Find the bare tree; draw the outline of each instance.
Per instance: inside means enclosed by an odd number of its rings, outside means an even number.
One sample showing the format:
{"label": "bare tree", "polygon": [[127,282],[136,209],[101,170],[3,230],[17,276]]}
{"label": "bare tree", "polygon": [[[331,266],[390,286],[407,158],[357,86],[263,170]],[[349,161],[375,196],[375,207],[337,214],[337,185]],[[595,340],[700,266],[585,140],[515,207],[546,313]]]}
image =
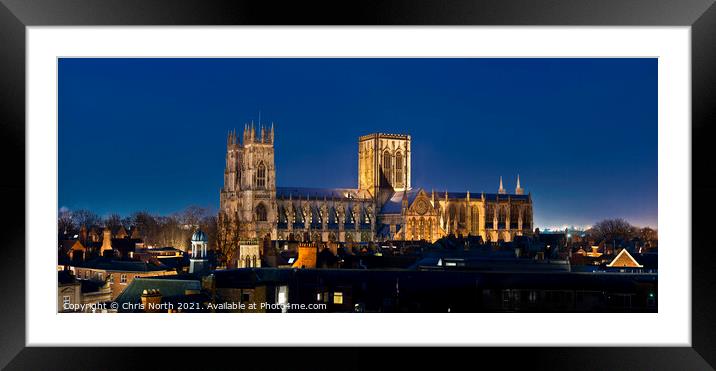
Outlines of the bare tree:
{"label": "bare tree", "polygon": [[113,231],[117,230],[121,226],[123,225],[121,216],[115,213],[108,215],[104,220],[104,225],[109,228]]}
{"label": "bare tree", "polygon": [[61,234],[66,234],[70,235],[75,233],[77,229],[76,223],[75,225],[72,215],[72,212],[64,208],[61,208],[58,214],[58,232]]}
{"label": "bare tree", "polygon": [[658,242],[658,231],[649,227],[644,227],[639,230],[639,236],[645,243],[649,243],[652,246],[657,246]]}
{"label": "bare tree", "polygon": [[604,241],[609,242],[617,240],[628,240],[636,236],[637,229],[625,220],[620,218],[614,219],[606,219],[596,223],[588,232],[593,239],[598,243]]}
{"label": "bare tree", "polygon": [[72,218],[75,224],[80,227],[85,226],[88,228],[94,225],[98,225],[102,224],[102,219],[95,213],[89,210],[85,209],[79,209],[72,212]]}
{"label": "bare tree", "polygon": [[179,219],[183,224],[193,226],[199,226],[203,219],[208,216],[207,209],[197,206],[192,205],[183,210],[179,215]]}
{"label": "bare tree", "polygon": [[217,220],[216,237],[216,251],[219,262],[224,264],[228,264],[228,260],[238,246],[239,240],[239,231],[234,222],[234,221],[225,214],[220,213],[216,219]]}

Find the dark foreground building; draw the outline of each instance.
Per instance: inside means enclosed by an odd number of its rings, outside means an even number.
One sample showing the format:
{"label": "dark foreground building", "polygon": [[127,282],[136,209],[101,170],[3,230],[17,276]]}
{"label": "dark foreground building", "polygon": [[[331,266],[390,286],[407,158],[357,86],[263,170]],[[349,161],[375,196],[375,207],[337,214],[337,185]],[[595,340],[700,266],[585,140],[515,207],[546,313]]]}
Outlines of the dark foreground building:
{"label": "dark foreground building", "polygon": [[[216,271],[212,275],[214,290],[213,300],[217,303],[258,303],[251,311],[268,312],[500,312],[657,312],[657,274],[620,273],[616,272],[588,273],[573,272],[447,271],[419,270],[303,269],[251,268]],[[260,303],[277,304],[261,310]],[[297,308],[301,305],[314,305],[308,309]],[[292,304],[288,308],[280,304]],[[322,308],[314,304],[326,304]]]}

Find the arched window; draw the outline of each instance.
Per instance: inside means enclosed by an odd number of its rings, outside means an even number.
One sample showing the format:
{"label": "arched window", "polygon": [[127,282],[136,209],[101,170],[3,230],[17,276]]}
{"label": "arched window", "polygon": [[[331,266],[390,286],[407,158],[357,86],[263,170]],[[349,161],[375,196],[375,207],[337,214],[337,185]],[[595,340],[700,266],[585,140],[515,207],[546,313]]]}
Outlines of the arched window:
{"label": "arched window", "polygon": [[264,222],[267,221],[267,212],[266,208],[263,203],[259,203],[256,208],[256,220]]}
{"label": "arched window", "polygon": [[251,263],[250,256],[248,255],[246,255],[245,260],[245,268],[249,268],[251,267]]}
{"label": "arched window", "polygon": [[383,172],[386,178],[391,185],[392,183],[392,157],[388,151],[386,151],[383,156]]}
{"label": "arched window", "polygon": [[471,209],[472,215],[471,220],[471,224],[473,235],[477,235],[479,231],[479,211],[477,206],[473,206]]}
{"label": "arched window", "polygon": [[252,267],[258,267],[257,263],[257,259],[256,255],[253,255],[252,258]]}
{"label": "arched window", "polygon": [[397,187],[403,187],[404,185],[404,170],[403,157],[401,152],[397,152],[395,158],[395,183]]}
{"label": "arched window", "polygon": [[266,168],[262,161],[258,166],[257,171],[256,182],[256,186],[258,189],[262,189],[266,187]]}
{"label": "arched window", "polygon": [[427,226],[427,236],[426,236],[428,241],[432,241],[432,219],[428,219]]}
{"label": "arched window", "polygon": [[419,232],[418,239],[425,239],[426,237],[425,222],[423,217],[421,217],[419,221]]}

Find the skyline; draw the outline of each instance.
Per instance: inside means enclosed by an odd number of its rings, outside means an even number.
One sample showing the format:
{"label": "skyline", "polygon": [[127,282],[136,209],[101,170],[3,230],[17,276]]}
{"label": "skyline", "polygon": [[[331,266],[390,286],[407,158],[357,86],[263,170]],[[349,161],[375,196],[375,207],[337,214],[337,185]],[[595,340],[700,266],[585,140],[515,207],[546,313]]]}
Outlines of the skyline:
{"label": "skyline", "polygon": [[264,125],[275,123],[277,186],[356,188],[357,184],[357,136],[375,132],[410,134],[413,140],[412,157],[413,189],[496,193],[500,175],[508,192],[513,190],[519,173],[522,187],[533,196],[535,226],[590,225],[604,218],[621,217],[638,226],[657,226],[657,59],[153,59],[64,59],[59,59],[59,207],[91,209],[101,215],[115,212],[122,215],[141,210],[167,215],[193,204],[218,210],[227,132],[258,118],[259,111]]}

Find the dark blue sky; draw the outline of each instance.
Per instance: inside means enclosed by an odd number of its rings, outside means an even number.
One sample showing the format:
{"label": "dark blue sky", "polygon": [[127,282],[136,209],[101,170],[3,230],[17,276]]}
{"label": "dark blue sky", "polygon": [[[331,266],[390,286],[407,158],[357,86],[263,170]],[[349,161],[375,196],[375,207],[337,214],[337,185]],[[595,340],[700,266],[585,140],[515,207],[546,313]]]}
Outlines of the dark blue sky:
{"label": "dark blue sky", "polygon": [[59,64],[59,207],[88,208],[102,215],[113,212],[126,215],[139,209],[166,215],[193,204],[217,209],[223,178],[226,133],[231,128],[241,129],[246,121],[257,120],[260,110],[263,123],[275,122],[277,182],[279,186],[357,187],[357,137],[374,131],[412,134],[412,186],[445,191],[496,192],[500,174],[507,189],[514,189],[517,173],[534,200],[536,226],[587,225],[606,217],[622,217],[638,225],[657,225],[657,59],[60,59]]}

